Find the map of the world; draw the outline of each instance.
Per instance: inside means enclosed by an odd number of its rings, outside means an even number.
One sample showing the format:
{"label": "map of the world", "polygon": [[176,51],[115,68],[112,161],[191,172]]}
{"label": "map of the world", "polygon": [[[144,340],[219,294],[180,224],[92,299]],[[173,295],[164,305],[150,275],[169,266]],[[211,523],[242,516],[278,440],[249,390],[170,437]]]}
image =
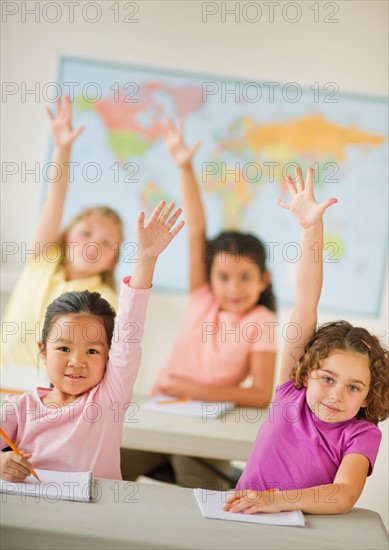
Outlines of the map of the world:
{"label": "map of the world", "polygon": [[[275,204],[277,198],[289,199],[282,179],[286,174],[294,176],[295,165],[315,167],[315,186],[317,198],[338,197],[339,203],[327,211],[325,219],[324,280],[321,307],[339,313],[339,317],[349,313],[377,316],[381,305],[387,254],[387,192],[388,108],[385,100],[341,93],[335,83],[302,88],[296,83],[270,83],[209,76],[124,65],[72,57],[59,59],[56,85],[51,88],[70,96],[74,104],[74,127],[85,126],[85,130],[73,147],[71,181],[65,213],[65,222],[86,205],[106,204],[116,209],[125,222],[126,236],[117,270],[118,279],[131,272],[136,255],[134,227],[138,212],[142,209],[149,213],[161,198],[181,204],[177,168],[168,155],[163,142],[163,128],[168,117],[184,119],[186,144],[191,145],[201,139],[202,143],[194,163],[206,211],[208,237],[212,238],[225,228],[256,234],[266,245],[274,287],[279,303],[288,306],[292,304],[294,271],[299,257],[299,229],[289,213]],[[159,260],[155,280],[156,289],[175,292],[188,290],[188,237],[185,229]]]}

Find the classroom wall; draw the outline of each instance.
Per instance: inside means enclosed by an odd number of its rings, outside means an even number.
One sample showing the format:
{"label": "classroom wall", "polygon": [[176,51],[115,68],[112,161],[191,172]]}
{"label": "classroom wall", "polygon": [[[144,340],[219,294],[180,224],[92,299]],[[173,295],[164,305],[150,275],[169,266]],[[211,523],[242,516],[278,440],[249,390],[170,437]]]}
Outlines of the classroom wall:
{"label": "classroom wall", "polygon": [[[2,2],[2,83],[17,83],[17,92],[2,101],[2,161],[24,163],[29,167],[45,158],[48,130],[43,97],[22,96],[23,85],[27,90],[54,80],[55,58],[60,54],[73,54],[149,66],[265,81],[296,82],[305,87],[318,83],[337,82],[340,91],[383,96],[387,94],[388,39],[387,32],[388,6],[386,2],[353,0],[319,3],[306,1],[275,3],[273,21],[265,2],[142,1],[129,3],[108,1],[104,2],[75,2],[72,22],[69,10],[60,2]],[[166,357],[179,327],[185,301],[182,295],[156,293],[152,296],[145,333],[143,365],[136,389],[140,391],[149,386],[156,370]],[[33,231],[39,201],[40,183],[27,176],[26,182],[16,181],[2,183],[1,233],[3,242],[28,243]],[[373,479],[369,479],[358,505],[378,511],[388,527],[388,421],[381,426],[383,439]],[[20,256],[16,255],[2,265],[2,307],[22,267]],[[352,322],[365,326],[387,340],[388,326],[387,311],[383,303],[380,319],[346,317]],[[282,326],[288,319],[289,311],[282,309],[279,320]],[[97,4],[101,11],[101,21],[91,23],[97,13],[95,6],[86,4]],[[332,315],[321,313],[320,322],[332,319]],[[260,9],[263,13],[260,20],[252,22]],[[297,10],[301,11],[301,19],[293,23]],[[125,16],[139,21],[124,23]],[[133,15],[131,5],[140,9]],[[35,9],[35,15],[25,13]]]}

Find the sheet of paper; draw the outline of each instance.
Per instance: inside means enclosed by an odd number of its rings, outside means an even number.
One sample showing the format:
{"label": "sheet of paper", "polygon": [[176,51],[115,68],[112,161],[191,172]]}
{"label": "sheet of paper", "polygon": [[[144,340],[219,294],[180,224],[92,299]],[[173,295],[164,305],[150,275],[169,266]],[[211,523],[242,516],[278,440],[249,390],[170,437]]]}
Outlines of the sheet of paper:
{"label": "sheet of paper", "polygon": [[35,469],[36,472],[41,481],[41,483],[32,475],[28,476],[24,482],[19,483],[15,483],[0,479],[0,492],[12,494],[22,494],[28,496],[42,497],[48,500],[68,500],[87,501],[91,500],[91,495],[93,480],[93,476],[92,472],[64,472]]}
{"label": "sheet of paper", "polygon": [[161,395],[151,399],[142,405],[143,410],[155,411],[161,413],[166,413],[187,416],[199,417],[205,420],[222,416],[227,410],[233,410],[238,406],[232,402],[209,402],[186,400],[181,400],[171,396]]}
{"label": "sheet of paper", "polygon": [[201,489],[194,489],[195,496],[203,517],[231,521],[239,521],[272,525],[295,526],[305,526],[306,521],[301,511],[295,511],[275,513],[259,513],[253,514],[233,513],[223,510],[224,505],[230,496],[234,494],[234,491],[221,492]]}

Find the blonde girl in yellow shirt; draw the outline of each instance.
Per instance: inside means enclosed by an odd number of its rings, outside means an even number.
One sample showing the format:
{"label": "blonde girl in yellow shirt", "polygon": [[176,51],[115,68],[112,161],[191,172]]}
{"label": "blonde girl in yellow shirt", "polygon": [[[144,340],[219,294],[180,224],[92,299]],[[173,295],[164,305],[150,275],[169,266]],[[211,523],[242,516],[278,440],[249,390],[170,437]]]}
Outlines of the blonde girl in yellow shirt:
{"label": "blonde girl in yellow shirt", "polygon": [[83,210],[71,221],[65,229],[61,229],[61,225],[69,180],[69,164],[72,146],[84,128],[73,129],[71,118],[71,102],[67,96],[57,102],[57,112],[54,114],[48,109],[54,146],[48,181],[47,195],[39,216],[32,246],[33,254],[29,254],[23,271],[13,291],[4,314],[2,326],[2,371],[2,387],[6,386],[7,372],[15,374],[15,367],[38,367],[38,343],[45,311],[48,304],[63,292],[86,290],[99,292],[116,309],[117,301],[114,277],[114,271],[118,258],[120,244],[123,239],[123,228],[121,219],[116,212],[105,206],[90,207]]}

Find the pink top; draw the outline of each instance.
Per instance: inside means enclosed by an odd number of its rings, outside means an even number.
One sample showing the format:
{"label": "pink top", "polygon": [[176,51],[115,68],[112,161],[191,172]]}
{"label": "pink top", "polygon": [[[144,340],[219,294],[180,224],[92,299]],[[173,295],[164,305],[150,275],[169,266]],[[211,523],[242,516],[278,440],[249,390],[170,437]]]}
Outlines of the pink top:
{"label": "pink top", "polygon": [[[121,479],[120,462],[120,447],[125,413],[131,401],[133,388],[141,360],[141,344],[147,305],[151,289],[134,289],[128,286],[129,278],[125,278],[121,286],[117,318],[105,374],[100,383],[84,394],[71,404],[62,408],[47,408],[40,399],[52,390],[48,388],[40,388],[22,395],[8,395],[0,412],[3,430],[21,451],[32,453],[31,464],[38,469],[65,471],[93,471],[94,475],[102,478]],[[7,447],[7,443],[0,437],[1,450]]]}
{"label": "pink top", "polygon": [[249,357],[252,352],[261,351],[276,352],[275,325],[275,315],[264,306],[257,306],[249,312],[243,315],[220,310],[208,283],[190,293],[188,306],[181,331],[165,366],[161,369],[151,390],[152,394],[162,393],[160,386],[167,381],[172,374],[187,377],[199,383],[217,386],[234,386],[243,382],[249,373]]}
{"label": "pink top", "polygon": [[351,453],[356,453],[367,457],[370,463],[368,475],[371,475],[378,451],[382,435],[377,426],[370,422],[354,418],[343,422],[329,423],[320,420],[309,408],[306,401],[306,388],[296,389],[293,381],[289,380],[278,387],[266,421],[262,426],[249,456],[247,464],[238,482],[237,489],[265,490],[275,488],[282,490],[302,489],[322,485],[332,484],[344,456]]}

